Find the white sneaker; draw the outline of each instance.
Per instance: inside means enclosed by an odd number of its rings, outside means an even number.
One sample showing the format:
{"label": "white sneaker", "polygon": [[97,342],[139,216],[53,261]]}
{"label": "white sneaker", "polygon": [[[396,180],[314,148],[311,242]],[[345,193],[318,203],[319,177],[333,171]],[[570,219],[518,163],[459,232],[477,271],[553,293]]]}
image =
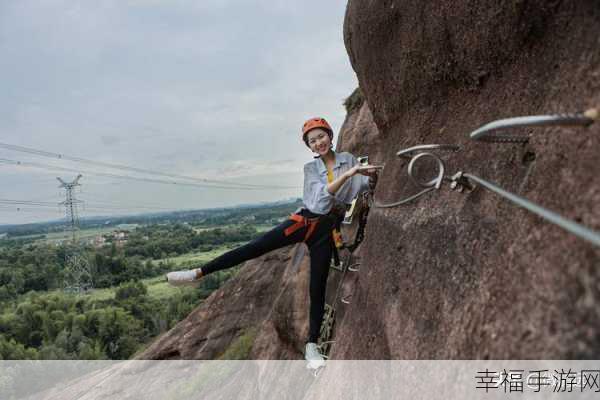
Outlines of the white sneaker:
{"label": "white sneaker", "polygon": [[325,360],[323,356],[320,352],[317,344],[313,342],[308,342],[305,347],[305,358],[308,362],[307,368],[312,369],[319,369],[325,365]]}
{"label": "white sneaker", "polygon": [[174,286],[194,286],[199,283],[201,279],[198,279],[196,269],[191,269],[193,270],[174,271],[166,274],[166,279],[168,283]]}

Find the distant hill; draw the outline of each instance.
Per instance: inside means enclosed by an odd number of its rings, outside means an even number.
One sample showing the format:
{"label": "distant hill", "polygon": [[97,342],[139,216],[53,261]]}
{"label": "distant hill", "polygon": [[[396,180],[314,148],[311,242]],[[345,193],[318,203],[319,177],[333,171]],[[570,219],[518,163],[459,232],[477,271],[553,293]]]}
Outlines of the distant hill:
{"label": "distant hill", "polygon": [[[220,219],[243,217],[243,214],[249,214],[258,212],[281,211],[280,208],[293,208],[301,206],[301,199],[293,198],[269,203],[245,204],[229,207],[165,212],[115,216],[97,216],[80,218],[80,228],[85,229],[99,227],[114,226],[125,224],[141,224],[171,222],[187,222]],[[9,237],[50,233],[64,230],[66,226],[65,220],[55,220],[36,223],[13,225],[0,225],[0,235],[5,233]]]}

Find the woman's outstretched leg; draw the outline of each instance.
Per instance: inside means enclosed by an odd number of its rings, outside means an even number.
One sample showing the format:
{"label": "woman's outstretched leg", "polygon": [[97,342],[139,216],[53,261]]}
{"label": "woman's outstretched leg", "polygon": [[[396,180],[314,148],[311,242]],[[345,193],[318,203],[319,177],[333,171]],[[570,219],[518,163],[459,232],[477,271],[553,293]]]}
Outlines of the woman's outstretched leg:
{"label": "woman's outstretched leg", "polygon": [[177,285],[193,284],[198,281],[201,277],[213,272],[233,267],[246,261],[260,256],[266,253],[291,244],[302,241],[306,232],[305,228],[296,231],[287,237],[284,232],[287,228],[296,223],[290,220],[287,220],[274,228],[248,243],[223,254],[209,262],[200,268],[183,271],[175,271],[167,274],[167,281],[172,284]]}
{"label": "woman's outstretched leg", "polygon": [[201,269],[203,276],[213,272],[233,267],[248,260],[253,259],[279,248],[301,241],[303,238],[304,229],[295,232],[291,235],[285,237],[284,230],[295,223],[293,221],[287,220],[274,228],[244,245],[227,252],[205,264]]}

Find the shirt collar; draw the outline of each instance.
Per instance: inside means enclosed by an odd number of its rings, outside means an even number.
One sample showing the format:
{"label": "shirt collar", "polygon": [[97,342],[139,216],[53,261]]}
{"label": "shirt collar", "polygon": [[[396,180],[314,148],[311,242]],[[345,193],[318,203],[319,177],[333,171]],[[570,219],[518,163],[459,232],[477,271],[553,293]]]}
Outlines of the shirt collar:
{"label": "shirt collar", "polygon": [[[342,157],[337,153],[334,150],[335,162],[334,169],[338,168],[343,164],[347,162],[347,160]],[[318,172],[321,174],[325,174],[327,173],[327,169],[323,160],[319,157],[317,161]]]}

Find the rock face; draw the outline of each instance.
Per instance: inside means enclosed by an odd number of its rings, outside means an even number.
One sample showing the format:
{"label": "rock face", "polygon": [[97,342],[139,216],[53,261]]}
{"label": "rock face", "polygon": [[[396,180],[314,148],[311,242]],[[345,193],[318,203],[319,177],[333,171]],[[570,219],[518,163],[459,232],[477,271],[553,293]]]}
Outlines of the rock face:
{"label": "rock face", "polygon": [[367,102],[364,102],[359,108],[347,114],[346,118],[341,128],[337,144],[336,151],[347,151],[357,156],[368,155],[370,163],[374,165],[383,163],[383,148],[379,131],[373,120],[373,116]]}
{"label": "rock face", "polygon": [[[202,360],[237,357],[257,359],[296,359],[301,354],[308,329],[308,280],[309,260],[305,246],[302,244],[278,250],[246,263],[238,274],[210,296],[184,320],[158,339],[148,348],[135,358],[142,360],[167,360],[171,359]],[[246,340],[246,345],[232,353],[227,351],[239,347],[240,340]]]}
{"label": "rock face", "polygon": [[[393,202],[416,192],[417,188],[407,179],[406,164],[394,156],[399,149],[426,143],[449,143],[462,145],[462,151],[447,158],[448,173],[469,171],[595,230],[600,230],[600,123],[587,128],[531,128],[529,144],[494,144],[469,141],[467,133],[492,120],[513,116],[579,111],[600,104],[600,4],[596,1],[477,1],[432,2],[390,0],[374,1],[349,0],[344,29],[346,47],[380,136],[376,152],[386,164],[374,198],[382,202]],[[451,192],[447,186],[397,209],[371,209],[363,251],[363,262],[350,309],[338,329],[334,358],[398,358],[402,359],[445,358],[597,358],[600,354],[600,269],[600,249],[547,222],[482,188],[466,193]]]}
{"label": "rock face", "polygon": [[[368,156],[373,164],[386,163],[374,197],[379,202],[392,202],[419,190],[407,179],[406,164],[394,155],[399,149],[426,143],[458,143],[463,150],[446,158],[448,172],[469,171],[596,230],[600,230],[600,127],[529,129],[529,144],[494,144],[469,141],[467,133],[492,120],[512,116],[576,111],[600,104],[600,4],[596,1],[478,1],[431,2],[388,0],[375,1],[349,0],[344,29],[345,43],[366,101],[345,118],[337,149]],[[336,306],[335,342],[330,355],[336,359],[541,358],[598,358],[600,354],[600,250],[484,189],[458,193],[445,187],[400,207],[370,210],[365,240],[352,257],[343,253],[342,258],[361,267],[340,282],[340,274],[332,271],[327,300]],[[222,356],[241,339],[251,337],[247,357],[263,359],[300,359],[307,328],[308,259],[303,244],[247,263],[240,273],[137,358],[143,359],[214,359]],[[355,234],[355,226],[346,229],[347,238]]]}

